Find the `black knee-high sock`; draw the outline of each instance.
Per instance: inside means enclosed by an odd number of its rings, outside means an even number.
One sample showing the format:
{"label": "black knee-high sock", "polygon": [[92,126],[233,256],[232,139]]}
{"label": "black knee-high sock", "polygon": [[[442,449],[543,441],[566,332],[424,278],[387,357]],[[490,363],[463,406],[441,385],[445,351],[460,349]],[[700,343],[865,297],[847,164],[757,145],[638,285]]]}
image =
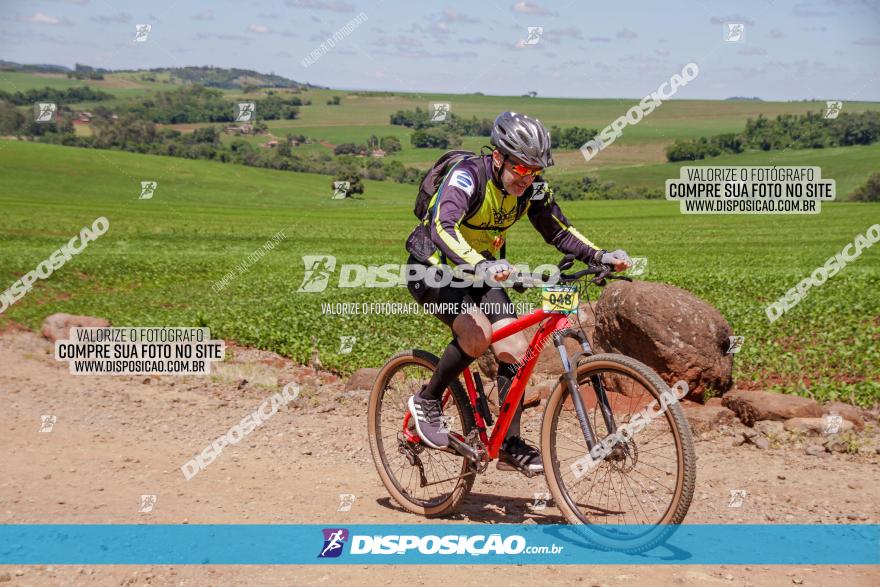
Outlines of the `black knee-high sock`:
{"label": "black knee-high sock", "polygon": [[[516,365],[499,361],[498,366],[498,392],[499,402],[503,403],[512,382],[513,377],[516,375],[517,369]],[[517,407],[505,438],[509,438],[520,435],[520,423],[522,411],[522,398]]]}
{"label": "black knee-high sock", "polygon": [[512,380],[516,374],[517,370],[516,365],[499,361],[498,364],[497,380],[498,384],[498,394],[499,402],[503,403],[504,398],[510,387]]}
{"label": "black knee-high sock", "polygon": [[438,400],[442,399],[443,392],[449,385],[474,359],[462,350],[458,343],[457,339],[454,338],[446,348],[438,363],[437,367],[426,387],[423,393],[423,397],[430,397]]}

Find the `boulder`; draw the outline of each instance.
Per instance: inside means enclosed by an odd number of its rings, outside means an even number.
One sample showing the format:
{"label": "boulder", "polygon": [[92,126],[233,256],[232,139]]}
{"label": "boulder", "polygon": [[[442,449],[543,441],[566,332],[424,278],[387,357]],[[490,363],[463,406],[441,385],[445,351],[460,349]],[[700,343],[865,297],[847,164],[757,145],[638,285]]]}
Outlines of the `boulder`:
{"label": "boulder", "polygon": [[557,380],[545,380],[535,386],[527,388],[525,396],[523,401],[524,409],[540,405],[541,400],[547,399],[557,384]]}
{"label": "boulder", "polygon": [[354,372],[347,382],[344,389],[345,391],[362,390],[371,390],[378,374],[381,369],[375,368],[361,368]]}
{"label": "boulder", "polygon": [[848,448],[847,443],[837,435],[831,435],[824,441],[823,445],[828,452],[833,452],[843,453],[847,452]]}
{"label": "boulder", "polygon": [[719,395],[726,393],[732,386],[733,355],[726,354],[732,329],[726,320],[714,307],[684,290],[667,284],[640,281],[632,282],[617,281],[605,288],[596,306],[595,344],[604,352],[615,352],[630,356],[646,364],[655,371],[671,386],[680,380],[685,380],[689,389],[688,399],[702,401],[703,391],[710,390]]}
{"label": "boulder", "polygon": [[69,338],[69,329],[73,327],[110,327],[110,322],[106,319],[94,317],[74,315],[62,313],[56,313],[45,318],[42,325],[41,332],[43,336],[51,341],[66,340]]}
{"label": "boulder", "polygon": [[730,410],[722,406],[713,406],[701,405],[697,403],[687,401],[681,403],[684,413],[687,418],[693,432],[697,434],[716,430],[723,425],[732,426],[737,422],[736,415]]}
{"label": "boulder", "polygon": [[784,433],[785,429],[783,422],[772,420],[762,420],[754,423],[754,429],[756,430],[765,436],[780,436]]}
{"label": "boulder", "polygon": [[[792,418],[785,421],[784,426],[786,430],[794,432],[800,432],[810,436],[820,436],[826,434],[827,419],[823,418]],[[853,430],[855,426],[851,421],[845,419],[840,422],[837,433],[843,433]]]}
{"label": "boulder", "polygon": [[786,420],[799,417],[822,417],[822,410],[814,400],[797,396],[757,391],[734,390],[724,396],[723,405],[735,412],[740,420],[748,426],[753,426],[757,421],[766,420]]}
{"label": "boulder", "polygon": [[805,450],[805,454],[812,456],[823,456],[827,453],[824,447],[819,445],[808,445]]}
{"label": "boulder", "polygon": [[823,406],[823,411],[827,414],[836,413],[843,417],[843,419],[852,423],[856,430],[862,430],[864,427],[864,420],[859,409],[857,407],[841,402],[832,402]]}
{"label": "boulder", "polygon": [[763,436],[759,436],[751,439],[752,444],[759,449],[764,450],[771,448],[771,444],[767,437]]}

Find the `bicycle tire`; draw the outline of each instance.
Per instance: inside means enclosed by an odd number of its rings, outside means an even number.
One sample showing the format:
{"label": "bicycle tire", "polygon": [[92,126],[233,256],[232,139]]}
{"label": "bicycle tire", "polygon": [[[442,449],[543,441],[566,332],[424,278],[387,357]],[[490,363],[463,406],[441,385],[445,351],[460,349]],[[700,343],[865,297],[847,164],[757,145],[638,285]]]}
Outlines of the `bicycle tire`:
{"label": "bicycle tire", "polygon": [[[439,360],[437,356],[429,352],[417,349],[413,349],[399,353],[390,359],[380,370],[371,391],[368,407],[368,438],[374,463],[384,486],[395,502],[409,512],[429,517],[438,517],[453,514],[470,492],[477,474],[467,475],[459,478],[454,488],[445,499],[435,504],[428,504],[409,495],[397,480],[392,471],[381,433],[381,404],[387,384],[397,372],[408,366],[418,366],[433,372]],[[449,386],[463,428],[462,432],[465,436],[477,427],[467,394],[457,378]],[[462,456],[461,475],[469,472],[468,460]],[[401,412],[401,421],[405,414]]]}
{"label": "bicycle tire", "polygon": [[[672,431],[678,456],[676,485],[673,499],[659,522],[650,526],[655,529],[642,536],[631,539],[623,539],[606,535],[574,506],[574,500],[565,487],[555,446],[555,431],[561,409],[569,395],[569,389],[561,377],[550,395],[543,415],[541,429],[541,449],[545,459],[545,474],[550,492],[557,507],[569,523],[578,527],[578,534],[600,549],[636,554],[650,550],[667,539],[677,528],[687,514],[694,493],[696,473],[696,454],[689,425],[679,403],[670,403],[665,412],[666,420]],[[642,384],[655,399],[670,388],[653,370],[633,358],[617,354],[598,354],[581,360],[577,366],[576,377],[579,386],[590,381],[590,376],[598,371],[615,371],[634,378]]]}

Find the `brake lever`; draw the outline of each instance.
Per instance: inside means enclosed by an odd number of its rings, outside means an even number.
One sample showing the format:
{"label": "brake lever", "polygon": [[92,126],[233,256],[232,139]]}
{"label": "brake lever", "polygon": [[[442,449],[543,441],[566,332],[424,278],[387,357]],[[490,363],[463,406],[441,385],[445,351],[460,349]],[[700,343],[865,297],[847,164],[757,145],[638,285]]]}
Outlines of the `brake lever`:
{"label": "brake lever", "polygon": [[616,277],[612,275],[614,269],[602,263],[602,271],[593,278],[590,281],[600,287],[603,287],[607,285],[606,279],[612,279]]}

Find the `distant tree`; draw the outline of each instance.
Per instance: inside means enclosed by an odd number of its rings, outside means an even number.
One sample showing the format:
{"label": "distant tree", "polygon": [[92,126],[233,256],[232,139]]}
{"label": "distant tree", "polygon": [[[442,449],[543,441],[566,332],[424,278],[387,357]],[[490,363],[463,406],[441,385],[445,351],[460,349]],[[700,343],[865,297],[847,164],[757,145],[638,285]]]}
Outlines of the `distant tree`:
{"label": "distant tree", "polygon": [[359,150],[358,145],[351,143],[343,143],[338,145],[334,149],[334,155],[357,154]]}
{"label": "distant tree", "polygon": [[411,136],[411,143],[417,148],[442,148],[446,149],[461,146],[461,138],[450,134],[442,128],[430,128],[415,131]]}
{"label": "distant tree", "polygon": [[578,149],[594,137],[599,132],[595,129],[591,129],[574,126],[562,129],[553,125],[550,130],[552,146],[553,148],[570,149]]}
{"label": "distant tree", "polygon": [[24,129],[26,119],[24,115],[16,109],[12,103],[4,100],[0,100],[0,135],[17,135]]}
{"label": "distant tree", "polygon": [[850,199],[855,201],[876,202],[880,201],[880,172],[874,172],[865,183],[854,191]]}
{"label": "distant tree", "polygon": [[[341,181],[346,181],[350,183],[347,195],[349,197],[353,194],[364,194],[364,188],[361,177],[356,172],[350,171],[341,171],[336,174],[333,180],[334,182]],[[331,188],[335,189],[333,183],[331,183]]]}
{"label": "distant tree", "polygon": [[339,96],[332,96],[331,98],[327,100],[327,104],[330,105],[339,105],[341,104],[341,100]]}
{"label": "distant tree", "polygon": [[387,136],[382,138],[380,142],[380,148],[388,154],[394,153],[400,151],[402,147],[400,140],[394,136]]}

